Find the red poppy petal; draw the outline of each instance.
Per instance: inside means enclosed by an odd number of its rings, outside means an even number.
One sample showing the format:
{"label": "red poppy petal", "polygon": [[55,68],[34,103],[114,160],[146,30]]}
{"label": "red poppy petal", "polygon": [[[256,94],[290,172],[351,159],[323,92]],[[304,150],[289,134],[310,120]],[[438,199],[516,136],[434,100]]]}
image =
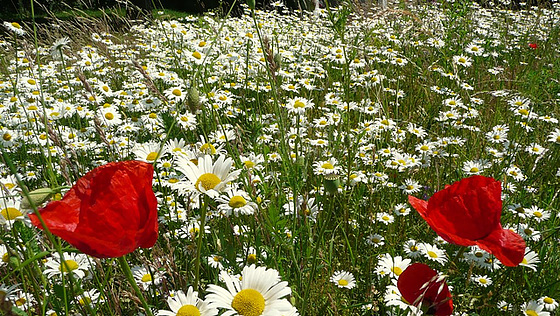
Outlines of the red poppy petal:
{"label": "red poppy petal", "polygon": [[427,214],[427,211],[428,201],[422,200],[410,195],[408,197],[409,202],[418,212],[426,221]]}
{"label": "red poppy petal", "polygon": [[492,254],[504,264],[504,265],[512,267],[518,266],[523,260],[525,252],[526,244],[522,237],[516,233],[508,229],[498,229],[482,240],[477,241],[477,245],[482,249]]}
{"label": "red poppy petal", "polygon": [[455,243],[465,245],[464,240],[470,240],[472,241],[484,238],[494,231],[500,222],[502,206],[501,197],[501,186],[499,182],[491,178],[480,176],[473,176],[457,182],[445,189],[437,192],[432,196],[428,202],[428,209],[427,213],[432,222],[437,223],[437,226],[446,228],[444,233],[449,236],[456,236],[464,241],[457,240]]}
{"label": "red poppy petal", "polygon": [[447,284],[443,281],[437,281],[438,273],[426,265],[421,263],[416,263],[411,265],[401,273],[397,282],[397,286],[401,294],[406,301],[415,306],[425,305],[433,315],[444,316],[451,315],[453,308],[451,296]]}
{"label": "red poppy petal", "polygon": [[427,209],[429,202],[414,197],[412,196],[408,196],[409,202],[418,212],[435,232],[441,237],[448,242],[459,245],[467,246],[474,245],[474,241],[467,239],[461,237],[455,234],[447,228],[454,226],[446,221],[436,218],[429,217]]}
{"label": "red poppy petal", "polygon": [[[40,210],[41,214],[52,233],[62,238],[83,252],[96,257],[119,257],[133,251],[139,247],[147,248],[153,246],[157,239],[158,232],[157,213],[157,201],[152,189],[153,165],[138,161],[126,161],[117,163],[110,163],[94,169],[78,180],[61,201],[51,202],[44,209]],[[38,219],[32,214],[31,219],[36,226],[40,226]]]}
{"label": "red poppy petal", "polygon": [[[75,197],[74,190],[68,191],[63,200],[50,202],[43,208],[39,210],[40,213],[43,220],[49,229],[58,229],[70,231],[73,231],[77,225],[79,218],[79,210],[80,200]],[[43,228],[36,214],[29,214],[29,217],[33,225],[39,228]]]}
{"label": "red poppy petal", "polygon": [[156,242],[158,235],[157,208],[157,200],[152,188],[153,166],[150,164],[139,161],[129,161],[124,165],[132,182],[136,184],[135,187],[140,198],[137,202],[138,203],[139,217],[143,219],[140,223],[137,233],[137,242],[139,247],[146,248],[152,247]]}

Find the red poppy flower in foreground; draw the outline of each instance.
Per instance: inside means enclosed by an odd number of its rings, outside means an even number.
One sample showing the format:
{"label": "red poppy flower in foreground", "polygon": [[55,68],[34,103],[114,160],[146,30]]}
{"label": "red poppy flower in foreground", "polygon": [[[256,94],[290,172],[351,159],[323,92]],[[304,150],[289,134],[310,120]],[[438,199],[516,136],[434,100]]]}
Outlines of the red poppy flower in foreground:
{"label": "red poppy flower in foreground", "polygon": [[415,263],[406,268],[400,275],[397,282],[397,286],[403,298],[410,304],[421,309],[426,315],[447,316],[452,314],[453,306],[450,292],[444,278],[438,275],[436,271],[432,270],[429,266],[421,263]]}
{"label": "red poppy flower in foreground", "polygon": [[538,44],[534,43],[529,43],[528,46],[533,49],[537,49],[538,48]]}
{"label": "red poppy flower in foreground", "polygon": [[[43,208],[39,210],[45,224],[52,233],[62,238],[81,251],[92,256],[100,258],[113,257],[120,257],[133,251],[139,247],[148,248],[154,245],[158,236],[157,207],[157,201],[152,189],[153,165],[139,161],[124,161],[111,163],[96,168],[78,180],[74,186],[66,193],[62,200],[50,202]],[[35,214],[30,214],[31,221],[36,226],[42,229],[41,223]]]}
{"label": "red poppy flower in foreground", "polygon": [[478,176],[472,176],[455,183],[436,193],[427,201],[421,200],[409,195],[409,202],[426,221],[435,232],[445,240],[451,243],[466,246],[476,245],[492,254],[507,266],[516,266],[523,261],[525,250],[525,242],[521,236],[509,230],[502,228],[500,221],[502,206],[500,182],[488,177]]}

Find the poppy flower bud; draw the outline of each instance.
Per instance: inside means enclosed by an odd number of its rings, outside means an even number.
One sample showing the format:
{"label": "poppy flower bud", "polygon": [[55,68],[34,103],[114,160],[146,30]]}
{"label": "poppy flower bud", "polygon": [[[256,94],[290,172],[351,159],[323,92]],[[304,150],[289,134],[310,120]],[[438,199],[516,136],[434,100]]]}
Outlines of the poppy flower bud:
{"label": "poppy flower bud", "polygon": [[200,97],[199,92],[197,88],[193,86],[188,89],[187,99],[187,103],[190,108],[194,111],[195,110],[199,107],[200,103]]}
{"label": "poppy flower bud", "polygon": [[254,10],[256,5],[255,2],[255,0],[247,0],[247,4],[251,10]]}
{"label": "poppy flower bud", "polygon": [[53,194],[57,192],[50,188],[39,188],[28,193],[28,196],[24,195],[21,201],[20,205],[22,209],[30,209],[34,206],[38,206],[42,204],[48,200]]}
{"label": "poppy flower bud", "polygon": [[276,63],[277,69],[280,69],[282,64],[282,55],[279,53],[275,53],[277,54],[274,54],[273,58],[275,65]]}
{"label": "poppy flower bud", "polygon": [[332,173],[330,174],[325,174],[324,177],[324,186],[326,191],[332,194],[334,194],[338,193],[338,189],[340,184],[340,182],[338,174]]}

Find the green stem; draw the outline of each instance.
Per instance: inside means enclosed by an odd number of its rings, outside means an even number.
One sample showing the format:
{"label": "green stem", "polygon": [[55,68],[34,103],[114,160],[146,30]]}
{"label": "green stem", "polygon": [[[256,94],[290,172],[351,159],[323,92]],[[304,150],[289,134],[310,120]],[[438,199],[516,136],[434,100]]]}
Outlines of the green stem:
{"label": "green stem", "polygon": [[204,236],[204,228],[206,220],[206,211],[209,200],[209,196],[204,193],[204,202],[201,207],[200,220],[200,224],[198,234],[197,247],[197,251],[195,265],[195,273],[194,288],[197,289],[200,282],[200,262],[202,250],[202,243]]}
{"label": "green stem", "polygon": [[131,270],[126,259],[126,254],[125,256],[119,257],[118,260],[119,263],[121,268],[125,275],[129,283],[133,288],[137,296],[140,300],[142,304],[145,311],[146,315],[150,316],[154,316],[145,298],[137,284],[134,278]]}
{"label": "green stem", "polygon": [[[320,212],[317,220],[317,225],[321,225],[316,244],[313,250],[312,261],[312,266],[310,275],[308,281],[304,296],[303,305],[301,311],[301,315],[304,316],[306,315],[308,301],[311,290],[311,286],[315,276],[317,264],[317,254],[322,242],[324,233],[327,226],[330,221],[333,209],[334,198],[331,195],[329,199],[329,208],[323,208],[322,213],[326,213],[326,218],[320,221],[319,217],[322,217]],[[324,194],[325,200],[324,205],[327,205],[327,201],[326,197],[329,196],[327,193]]]}

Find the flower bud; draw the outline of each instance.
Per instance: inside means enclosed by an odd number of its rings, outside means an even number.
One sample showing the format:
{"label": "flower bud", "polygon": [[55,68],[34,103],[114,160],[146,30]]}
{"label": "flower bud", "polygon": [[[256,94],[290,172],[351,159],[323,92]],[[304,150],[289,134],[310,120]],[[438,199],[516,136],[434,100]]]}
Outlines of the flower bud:
{"label": "flower bud", "polygon": [[324,177],[324,186],[326,191],[332,194],[334,194],[338,193],[338,189],[340,184],[339,177],[339,175],[335,173],[330,173],[332,174],[325,174]]}
{"label": "flower bud", "polygon": [[280,53],[276,53],[276,55],[275,53],[273,59],[278,69],[280,69],[282,64],[282,55]]}
{"label": "flower bud", "polygon": [[22,209],[30,209],[34,206],[38,206],[42,204],[48,200],[56,191],[55,191],[50,188],[40,188],[29,192],[28,196],[24,195],[20,205]]}
{"label": "flower bud", "polygon": [[200,97],[199,92],[197,88],[193,86],[188,89],[187,102],[188,106],[192,109],[190,110],[194,110],[198,108],[200,104]]}
{"label": "flower bud", "polygon": [[256,5],[255,2],[255,0],[247,0],[247,4],[251,10],[254,10]]}

